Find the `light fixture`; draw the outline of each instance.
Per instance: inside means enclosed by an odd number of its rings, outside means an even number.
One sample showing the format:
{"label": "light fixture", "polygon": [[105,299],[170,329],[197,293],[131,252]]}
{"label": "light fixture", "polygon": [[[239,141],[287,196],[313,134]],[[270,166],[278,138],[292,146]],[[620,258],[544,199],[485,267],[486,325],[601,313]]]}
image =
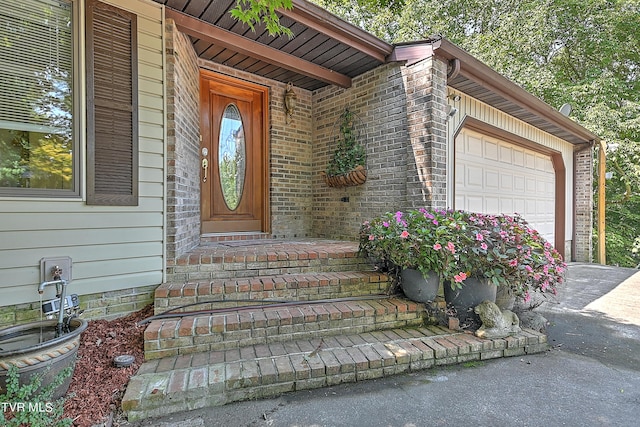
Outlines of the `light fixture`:
{"label": "light fixture", "polygon": [[297,96],[293,89],[293,83],[289,82],[286,88],[284,101],[285,107],[286,119],[286,123],[289,124],[292,120],[297,101]]}
{"label": "light fixture", "polygon": [[450,94],[446,97],[456,102],[459,102],[461,100],[461,96],[458,94],[452,94],[454,93]]}
{"label": "light fixture", "polygon": [[448,118],[449,118],[453,117],[458,111],[458,109],[457,108],[450,105],[448,105],[448,114],[447,112]]}

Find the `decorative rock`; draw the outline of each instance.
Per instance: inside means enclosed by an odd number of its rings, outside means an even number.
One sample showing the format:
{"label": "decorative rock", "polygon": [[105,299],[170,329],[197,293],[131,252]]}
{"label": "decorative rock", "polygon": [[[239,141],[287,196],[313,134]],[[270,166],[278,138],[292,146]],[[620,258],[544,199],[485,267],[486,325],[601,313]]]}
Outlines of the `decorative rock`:
{"label": "decorative rock", "polygon": [[474,334],[481,338],[502,338],[516,334],[521,331],[518,316],[510,310],[501,311],[497,305],[490,301],[484,301],[474,308],[474,312],[479,315],[482,325]]}
{"label": "decorative rock", "polygon": [[530,329],[540,332],[544,331],[548,324],[548,320],[540,314],[534,311],[530,310],[526,310],[518,313],[518,317],[520,321],[521,326]]}

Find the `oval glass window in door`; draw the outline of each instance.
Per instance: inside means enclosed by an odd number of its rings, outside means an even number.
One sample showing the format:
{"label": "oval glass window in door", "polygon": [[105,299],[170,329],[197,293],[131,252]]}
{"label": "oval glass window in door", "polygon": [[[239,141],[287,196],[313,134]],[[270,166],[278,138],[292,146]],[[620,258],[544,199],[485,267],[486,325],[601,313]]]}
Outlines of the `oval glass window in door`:
{"label": "oval glass window in door", "polygon": [[239,110],[234,104],[229,104],[224,111],[221,122],[218,146],[218,155],[220,182],[223,196],[228,209],[234,211],[238,206],[242,197],[246,168],[246,158],[245,137],[243,125]]}

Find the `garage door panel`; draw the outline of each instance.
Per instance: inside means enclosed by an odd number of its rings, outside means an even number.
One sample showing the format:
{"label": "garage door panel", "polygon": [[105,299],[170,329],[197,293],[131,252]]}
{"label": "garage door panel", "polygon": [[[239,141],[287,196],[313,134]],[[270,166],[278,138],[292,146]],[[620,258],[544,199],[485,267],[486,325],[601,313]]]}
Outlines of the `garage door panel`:
{"label": "garage door panel", "polygon": [[551,194],[555,192],[555,183],[553,182],[546,182],[545,191],[546,194]]}
{"label": "garage door panel", "polygon": [[482,212],[490,214],[498,214],[501,212],[500,209],[500,199],[499,197],[491,196],[486,195],[484,198],[484,208],[479,212]]}
{"label": "garage door panel", "polygon": [[481,138],[474,138],[473,136],[469,136],[466,140],[464,144],[464,151],[471,156],[482,157],[482,153],[483,145]]}
{"label": "garage door panel", "polygon": [[484,148],[485,146],[484,153],[484,157],[485,159],[494,160],[498,160],[498,145],[496,142],[490,141],[485,141]]}
{"label": "garage door panel", "polygon": [[523,199],[514,198],[513,201],[514,202],[513,207],[513,212],[516,213],[523,215],[525,211],[526,207],[526,201]]}
{"label": "garage door panel", "polygon": [[466,173],[466,166],[460,162],[456,162],[455,169],[455,181],[456,187],[464,185],[465,181]]}
{"label": "garage door panel", "polygon": [[473,196],[467,196],[465,199],[464,210],[475,212],[483,212],[484,208],[484,201],[483,197]]}
{"label": "garage door panel", "polygon": [[543,172],[547,172],[548,170],[547,165],[549,164],[548,157],[544,157],[538,156],[536,158],[536,169]]}
{"label": "garage door panel", "polygon": [[498,212],[505,212],[513,213],[517,212],[514,208],[514,200],[509,198],[501,198],[500,201],[500,208]]}
{"label": "garage door panel", "polygon": [[489,189],[498,190],[499,188],[499,174],[497,171],[491,170],[486,170],[485,173],[485,178],[484,187]]}
{"label": "garage door panel", "polygon": [[526,153],[525,154],[525,167],[531,169],[535,169],[535,155],[532,153],[528,152]]}
{"label": "garage door panel", "polygon": [[509,192],[513,190],[513,183],[514,179],[513,174],[509,173],[501,173],[500,176],[500,189],[504,191],[509,191]]}
{"label": "garage door panel", "polygon": [[481,167],[471,165],[467,165],[466,170],[466,174],[465,185],[471,188],[476,187],[481,189],[483,185],[483,176],[484,172]]}
{"label": "garage door panel", "polygon": [[500,155],[499,156],[499,161],[502,163],[506,163],[511,164],[513,163],[512,148],[507,146],[501,145],[499,151]]}
{"label": "garage door panel", "polygon": [[455,208],[492,214],[520,214],[549,241],[553,243],[555,228],[555,172],[550,157],[523,147],[489,137],[484,137],[476,132],[465,130],[456,138],[456,149]]}
{"label": "garage door panel", "polygon": [[513,151],[513,162],[514,166],[517,166],[524,167],[524,150],[515,148]]}
{"label": "garage door panel", "polygon": [[528,192],[530,196],[534,196],[535,195],[531,193],[536,193],[537,191],[537,182],[535,178],[530,177],[526,178],[525,177],[526,184],[525,191]]}

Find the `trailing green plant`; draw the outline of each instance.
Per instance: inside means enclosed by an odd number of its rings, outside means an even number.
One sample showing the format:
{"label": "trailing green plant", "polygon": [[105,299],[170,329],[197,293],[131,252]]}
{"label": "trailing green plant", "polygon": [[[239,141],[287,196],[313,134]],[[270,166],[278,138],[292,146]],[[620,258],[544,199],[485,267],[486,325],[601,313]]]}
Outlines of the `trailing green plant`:
{"label": "trailing green plant", "polygon": [[42,386],[44,373],[32,374],[28,383],[20,384],[18,368],[10,364],[6,378],[6,389],[0,395],[0,404],[3,410],[0,414],[0,425],[7,427],[31,426],[36,427],[70,427],[73,422],[72,418],[63,418],[64,405],[65,397],[53,401],[54,391],[72,374],[72,368],[68,367],[60,371],[49,385]]}
{"label": "trailing green plant", "polygon": [[334,176],[346,174],[353,170],[358,166],[364,166],[366,159],[366,152],[365,147],[358,142],[358,133],[354,125],[355,114],[347,109],[341,116],[340,133],[337,142],[338,145],[328,166],[326,172],[327,176]]}

